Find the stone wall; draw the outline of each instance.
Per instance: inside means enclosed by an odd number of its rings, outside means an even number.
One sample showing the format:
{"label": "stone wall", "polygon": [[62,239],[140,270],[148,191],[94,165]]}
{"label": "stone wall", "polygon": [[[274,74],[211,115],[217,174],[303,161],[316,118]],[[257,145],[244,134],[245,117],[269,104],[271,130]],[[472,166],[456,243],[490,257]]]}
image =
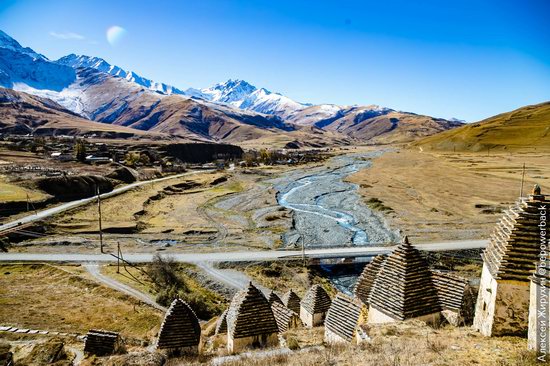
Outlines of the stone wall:
{"label": "stone wall", "polygon": [[[550,354],[550,340],[548,336],[550,333],[550,327],[548,315],[550,314],[550,302],[547,303],[546,316],[546,324],[541,324],[539,322],[545,320],[542,318],[537,318],[537,291],[540,291],[540,285],[534,282],[531,282],[530,289],[529,321],[528,336],[528,349],[537,351],[537,353],[543,353]],[[545,331],[546,337],[545,348],[543,343],[537,340],[537,333],[544,330],[539,327],[542,325],[546,325],[546,329]]]}
{"label": "stone wall", "polygon": [[475,315],[473,323],[473,327],[487,337],[492,335],[492,331],[496,297],[498,285],[497,281],[492,276],[486,264],[483,265],[483,266],[475,312]]}
{"label": "stone wall", "polygon": [[[367,324],[376,324],[397,322],[401,320],[395,319],[383,313],[377,309],[369,305]],[[413,318],[412,319],[423,321],[427,324],[431,325],[435,325],[441,323],[441,312],[437,312],[433,313]]]}
{"label": "stone wall", "polygon": [[526,336],[528,328],[529,298],[529,282],[524,282],[509,280],[495,280],[490,273],[486,265],[484,263],[476,307],[476,312],[473,327],[486,336],[503,336],[507,335]]}
{"label": "stone wall", "polygon": [[248,348],[254,348],[273,347],[278,346],[279,342],[278,333],[273,333],[269,334],[264,334],[253,336],[241,338],[233,338],[229,333],[227,340],[227,348],[230,353],[236,353]]}
{"label": "stone wall", "polygon": [[312,314],[302,307],[300,310],[300,318],[305,327],[313,327],[321,325],[323,325],[327,312]]}
{"label": "stone wall", "polygon": [[[337,334],[333,332],[329,329],[325,328],[324,341],[329,344],[343,344],[341,343],[349,344],[349,342],[345,339],[341,337]],[[355,335],[351,341],[353,343],[355,339]]]}

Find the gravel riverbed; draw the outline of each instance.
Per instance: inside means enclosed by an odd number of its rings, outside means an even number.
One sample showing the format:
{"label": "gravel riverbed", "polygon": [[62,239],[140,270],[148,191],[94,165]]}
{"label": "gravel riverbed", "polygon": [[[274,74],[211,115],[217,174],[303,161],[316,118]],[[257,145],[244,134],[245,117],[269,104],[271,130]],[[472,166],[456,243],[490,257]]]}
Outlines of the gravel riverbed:
{"label": "gravel riverbed", "polygon": [[399,234],[397,230],[392,230],[382,216],[367,207],[357,192],[358,185],[345,181],[346,177],[362,169],[368,168],[371,164],[370,159],[381,155],[382,151],[332,157],[325,166],[308,170],[297,170],[273,180],[273,184],[278,191],[277,200],[280,205],[291,210],[293,214],[293,224],[290,230],[282,236],[286,246],[301,245],[301,239],[309,247],[367,245],[395,242],[399,240]]}

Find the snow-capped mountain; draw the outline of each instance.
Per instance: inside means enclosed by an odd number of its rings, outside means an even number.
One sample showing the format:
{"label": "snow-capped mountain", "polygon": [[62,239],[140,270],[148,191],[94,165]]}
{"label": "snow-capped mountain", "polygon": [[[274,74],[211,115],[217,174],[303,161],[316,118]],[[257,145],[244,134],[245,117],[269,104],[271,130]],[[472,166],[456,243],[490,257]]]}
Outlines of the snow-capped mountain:
{"label": "snow-capped mountain", "polygon": [[186,91],[187,94],[195,97],[199,97],[217,103],[226,103],[238,108],[253,111],[260,113],[277,115],[283,119],[287,117],[298,110],[306,108],[310,104],[302,104],[278,93],[274,93],[264,88],[257,88],[243,80],[230,80],[224,83],[220,83],[208,88],[198,90],[194,89],[190,89]]}
{"label": "snow-capped mountain", "polygon": [[58,64],[69,66],[75,69],[83,67],[92,68],[111,75],[123,78],[151,90],[160,92],[167,95],[176,94],[198,98],[217,103],[228,104],[237,108],[267,114],[272,114],[285,118],[296,111],[305,108],[309,104],[302,104],[280,94],[271,92],[264,88],[258,88],[242,80],[229,80],[224,83],[217,84],[209,88],[199,89],[190,88],[184,91],[168,84],[160,83],[143,77],[131,71],[127,71],[98,57],[71,54],[56,60]]}
{"label": "snow-capped mountain", "polygon": [[34,88],[55,90],[59,91],[70,84],[75,80],[76,76],[75,72],[72,68],[49,61],[45,56],[37,53],[31,49],[22,47],[19,43],[0,30],[0,86],[4,86],[9,88],[13,88],[20,84],[27,85]]}
{"label": "snow-capped mountain", "polygon": [[35,59],[39,59],[46,60],[48,59],[44,56],[35,52],[35,51],[28,47],[22,47],[16,40],[12,38],[2,31],[0,29],[0,47],[6,49],[23,54],[25,54]]}
{"label": "snow-capped mountain", "polygon": [[132,71],[127,71],[115,65],[110,64],[102,58],[83,55],[70,54],[70,55],[65,56],[56,61],[59,64],[69,66],[76,69],[82,67],[92,68],[111,75],[120,77],[154,91],[157,91],[167,95],[174,94],[185,94],[182,90],[167,84],[154,81],[141,76]]}
{"label": "snow-capped mountain", "polygon": [[169,85],[155,82],[111,64],[100,58],[72,54],[55,61],[51,61],[29,48],[24,48],[17,41],[0,31],[0,85],[18,91],[53,100],[69,110],[89,120],[146,131],[171,135],[180,138],[238,142],[260,139],[268,141],[274,138],[279,139],[284,135],[286,139],[302,141],[295,146],[324,146],[335,141],[349,143],[349,137],[363,141],[381,139],[386,142],[407,141],[455,127],[460,123],[399,111],[373,105],[362,106],[316,105],[302,104],[280,94],[256,87],[243,80],[229,80],[209,88],[180,90]]}

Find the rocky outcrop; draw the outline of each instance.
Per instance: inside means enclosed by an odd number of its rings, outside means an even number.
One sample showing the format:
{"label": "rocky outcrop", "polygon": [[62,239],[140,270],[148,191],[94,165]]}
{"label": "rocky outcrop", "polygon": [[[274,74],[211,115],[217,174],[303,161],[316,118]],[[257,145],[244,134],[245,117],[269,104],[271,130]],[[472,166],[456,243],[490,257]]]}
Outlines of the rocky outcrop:
{"label": "rocky outcrop", "polygon": [[163,148],[166,154],[188,163],[204,163],[211,162],[219,158],[226,159],[241,159],[244,152],[239,146],[227,144],[201,143],[181,143],[179,144],[172,144],[168,145]]}
{"label": "rocky outcrop", "polygon": [[106,176],[108,178],[120,181],[124,183],[133,183],[139,180],[139,173],[132,169],[127,167],[121,166]]}
{"label": "rocky outcrop", "polygon": [[90,175],[75,175],[73,176],[53,177],[43,178],[36,181],[37,187],[43,191],[53,196],[60,201],[67,201],[90,197],[96,194],[98,188],[100,193],[103,193],[112,191],[114,187],[112,181],[102,176]]}

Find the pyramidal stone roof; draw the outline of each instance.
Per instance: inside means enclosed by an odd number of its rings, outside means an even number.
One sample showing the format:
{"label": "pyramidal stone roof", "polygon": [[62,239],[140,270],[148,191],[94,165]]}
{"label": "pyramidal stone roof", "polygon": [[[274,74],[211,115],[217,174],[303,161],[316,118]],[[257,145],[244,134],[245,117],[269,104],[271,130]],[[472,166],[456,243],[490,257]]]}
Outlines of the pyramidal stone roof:
{"label": "pyramidal stone roof", "polygon": [[292,326],[293,322],[298,324],[302,322],[301,321],[298,314],[292,310],[288,308],[280,302],[274,301],[271,305],[272,310],[276,320],[278,328],[281,333],[286,331]]}
{"label": "pyramidal stone roof", "polygon": [[464,298],[468,285],[468,281],[464,278],[452,274],[439,271],[432,271],[432,280],[437,291],[441,308],[448,310],[459,311],[462,309],[464,302]]}
{"label": "pyramidal stone roof", "polygon": [[387,257],[386,255],[377,255],[372,261],[367,264],[358,279],[354,289],[354,295],[361,300],[364,304],[368,304],[370,301],[370,296],[373,284],[381,268]]}
{"label": "pyramidal stone roof", "polygon": [[227,314],[228,310],[226,309],[220,316],[217,321],[216,325],[215,334],[222,334],[227,333]]}
{"label": "pyramidal stone roof", "polygon": [[283,295],[282,300],[283,304],[288,308],[293,311],[299,314],[300,312],[300,304],[301,300],[299,296],[292,290],[289,290]]}
{"label": "pyramidal stone roof", "polygon": [[171,304],[167,311],[159,332],[159,336],[157,342],[157,348],[162,349],[173,349],[198,346],[200,341],[201,330],[198,319],[193,311],[186,302],[177,297]]}
{"label": "pyramidal stone roof", "polygon": [[495,279],[512,280],[527,282],[535,268],[539,258],[541,238],[541,231],[539,227],[541,220],[539,207],[547,207],[550,203],[540,191],[540,187],[536,185],[532,193],[527,199],[521,198],[516,204],[505,211],[500,221],[496,226],[491,236],[489,244],[483,253],[482,257],[491,274]]}
{"label": "pyramidal stone roof", "polygon": [[116,352],[117,344],[121,340],[118,333],[101,330],[91,329],[87,334],[85,343],[84,352],[93,354],[101,356],[112,354]]}
{"label": "pyramidal stone roof", "polygon": [[250,282],[246,289],[238,292],[233,298],[227,313],[227,333],[235,339],[266,334],[278,333],[278,327],[270,305],[268,301],[260,291]]}
{"label": "pyramidal stone roof", "polygon": [[410,244],[406,236],[402,243],[390,254],[382,265],[373,285],[369,300],[369,305],[395,319],[404,320],[434,313],[441,311],[437,292],[432,280],[432,275],[427,262],[420,252]]}
{"label": "pyramidal stone roof", "polygon": [[333,300],[326,317],[325,324],[326,329],[329,330],[347,341],[352,341],[357,327],[361,318],[361,314],[363,305],[359,299],[355,299],[342,293],[338,293],[334,300]]}
{"label": "pyramidal stone roof", "polygon": [[284,304],[283,303],[280,297],[273,291],[271,291],[268,297],[268,301],[271,306],[274,302],[279,302],[280,304]]}
{"label": "pyramidal stone roof", "polygon": [[311,314],[323,313],[327,311],[331,304],[331,300],[329,296],[326,292],[322,287],[322,286],[317,284],[311,287],[307,292],[301,302],[301,307]]}

